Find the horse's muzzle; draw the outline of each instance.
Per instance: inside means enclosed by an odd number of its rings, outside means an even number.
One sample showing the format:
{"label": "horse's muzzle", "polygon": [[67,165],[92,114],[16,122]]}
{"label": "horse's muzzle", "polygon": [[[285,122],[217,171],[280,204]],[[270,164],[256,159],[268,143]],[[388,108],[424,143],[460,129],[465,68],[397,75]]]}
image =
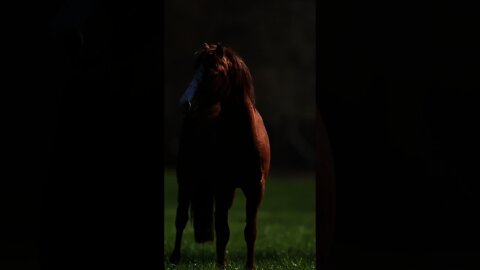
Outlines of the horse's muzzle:
{"label": "horse's muzzle", "polygon": [[181,109],[183,113],[189,113],[192,109],[192,105],[191,101],[186,101],[179,104],[180,105],[180,109]]}

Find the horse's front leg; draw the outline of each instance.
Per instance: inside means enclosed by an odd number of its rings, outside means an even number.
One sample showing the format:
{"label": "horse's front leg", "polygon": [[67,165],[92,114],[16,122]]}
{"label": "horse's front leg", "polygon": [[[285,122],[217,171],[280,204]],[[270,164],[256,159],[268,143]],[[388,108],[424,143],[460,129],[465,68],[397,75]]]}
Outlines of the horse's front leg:
{"label": "horse's front leg", "polygon": [[246,243],[247,248],[246,265],[246,269],[250,270],[252,269],[256,269],[255,262],[255,256],[254,252],[257,233],[257,219],[259,207],[262,200],[264,187],[263,186],[258,188],[254,188],[250,190],[244,190],[246,198],[246,225],[244,231],[244,236]]}
{"label": "horse's front leg", "polygon": [[227,243],[229,242],[230,232],[228,222],[228,212],[231,207],[233,203],[235,188],[220,188],[216,190],[215,201],[215,220],[216,242],[217,266],[221,269],[225,269],[226,265],[226,255],[225,257]]}
{"label": "horse's front leg", "polygon": [[174,249],[171,255],[170,260],[171,263],[176,264],[180,261],[181,253],[180,248],[181,250],[181,243],[184,229],[185,229],[188,219],[188,211],[190,202],[190,198],[188,190],[179,184],[178,188],[178,204],[176,214],[175,224],[176,228],[176,236]]}

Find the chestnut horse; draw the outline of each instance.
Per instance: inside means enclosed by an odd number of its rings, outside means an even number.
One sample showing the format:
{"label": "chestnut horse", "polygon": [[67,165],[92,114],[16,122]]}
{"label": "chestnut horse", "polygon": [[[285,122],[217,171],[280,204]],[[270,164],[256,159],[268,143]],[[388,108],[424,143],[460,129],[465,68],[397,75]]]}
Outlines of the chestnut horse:
{"label": "chestnut horse", "polygon": [[255,106],[254,89],[250,71],[242,59],[231,49],[218,44],[204,44],[202,48],[196,52],[195,71],[193,79],[181,99],[180,104],[186,111],[182,131],[177,168],[178,196],[178,204],[175,223],[176,227],[176,242],[170,259],[173,264],[179,263],[182,235],[189,216],[188,211],[190,207],[196,242],[201,243],[213,240],[213,228],[215,228],[217,265],[221,268],[225,268],[226,264],[225,250],[230,236],[228,221],[228,212],[233,204],[235,188],[241,188],[246,198],[246,225],[244,229],[244,236],[247,248],[246,265],[248,269],[255,269],[254,252],[257,230],[257,216],[263,196],[270,163],[270,148],[268,136],[261,116]]}

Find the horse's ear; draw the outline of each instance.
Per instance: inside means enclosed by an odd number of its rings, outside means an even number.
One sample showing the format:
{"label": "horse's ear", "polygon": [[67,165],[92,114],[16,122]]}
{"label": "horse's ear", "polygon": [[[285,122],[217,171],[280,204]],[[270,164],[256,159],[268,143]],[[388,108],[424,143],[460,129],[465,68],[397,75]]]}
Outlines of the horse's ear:
{"label": "horse's ear", "polygon": [[219,58],[223,58],[224,54],[224,48],[221,44],[217,42],[217,44],[215,52]]}
{"label": "horse's ear", "polygon": [[209,49],[209,45],[205,42],[204,41],[203,46],[205,49]]}

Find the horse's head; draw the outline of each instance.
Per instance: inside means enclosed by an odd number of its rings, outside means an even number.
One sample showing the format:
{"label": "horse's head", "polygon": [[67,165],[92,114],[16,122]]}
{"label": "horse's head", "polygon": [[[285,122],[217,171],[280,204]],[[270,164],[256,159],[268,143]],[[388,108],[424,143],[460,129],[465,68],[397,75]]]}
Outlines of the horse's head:
{"label": "horse's head", "polygon": [[231,49],[221,45],[220,43],[214,44],[210,44],[204,43],[202,47],[195,53],[197,57],[194,67],[195,71],[193,78],[180,100],[180,105],[188,112],[204,111],[217,116],[222,106],[229,102],[241,101],[247,96],[253,103],[253,93],[252,78],[248,68],[240,57]]}

